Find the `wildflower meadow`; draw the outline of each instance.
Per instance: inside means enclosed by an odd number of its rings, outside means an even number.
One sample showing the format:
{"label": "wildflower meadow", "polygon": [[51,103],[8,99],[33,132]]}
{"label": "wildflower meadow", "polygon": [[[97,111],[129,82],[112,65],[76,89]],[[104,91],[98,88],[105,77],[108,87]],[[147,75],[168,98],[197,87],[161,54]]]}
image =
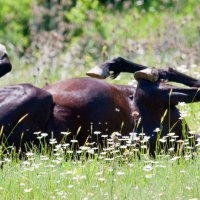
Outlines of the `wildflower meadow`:
{"label": "wildflower meadow", "polygon": [[[11,72],[1,79],[0,87],[27,82],[42,88],[50,83],[73,77],[85,77],[87,71],[98,64],[115,57],[120,56],[141,64],[157,68],[163,68],[171,67],[185,74],[200,79],[200,0],[128,0],[124,1],[118,0],[105,0],[101,1],[95,0],[5,0],[0,2],[0,42],[6,46],[13,68]],[[104,132],[93,131],[91,123],[90,134],[96,137],[98,141],[86,141],[84,145],[80,146],[76,138],[67,143],[65,139],[72,133],[68,130],[61,132],[63,139],[59,143],[53,135],[50,140],[46,140],[47,134],[40,131],[32,133],[36,136],[39,142],[39,146],[26,146],[26,152],[16,151],[15,146],[5,146],[2,139],[0,147],[0,200],[53,199],[95,200],[108,199],[120,200],[125,199],[136,200],[155,199],[200,200],[200,138],[195,137],[200,133],[200,103],[187,104],[180,102],[178,106],[183,124],[183,138],[179,139],[174,132],[169,132],[165,137],[160,137],[162,129],[158,126],[154,131],[157,136],[155,156],[149,155],[149,137],[143,132],[132,131],[125,137],[122,132],[114,132],[110,135]],[[104,80],[110,83],[130,85],[137,85],[132,74],[121,74],[114,80],[110,79]],[[3,134],[3,127],[0,126],[0,140]],[[187,122],[189,129],[184,128]],[[115,108],[117,113],[119,108]]]}

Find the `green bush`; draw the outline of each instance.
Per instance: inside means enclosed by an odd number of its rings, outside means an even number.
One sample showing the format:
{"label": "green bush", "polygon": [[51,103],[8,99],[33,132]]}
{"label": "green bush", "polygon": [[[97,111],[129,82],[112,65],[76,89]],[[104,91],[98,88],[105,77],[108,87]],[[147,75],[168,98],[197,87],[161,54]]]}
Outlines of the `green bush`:
{"label": "green bush", "polygon": [[3,0],[5,1],[0,1],[0,10],[1,8],[0,15],[0,42],[11,45],[16,46],[21,50],[23,47],[27,47],[29,44],[29,21],[31,18],[31,0],[20,0],[16,1],[10,0]]}
{"label": "green bush", "polygon": [[0,15],[0,42],[12,45],[16,47],[16,45],[19,52],[27,48],[37,35],[45,31],[47,32],[54,31],[63,37],[68,42],[81,36],[87,29],[86,23],[91,20],[93,28],[100,33],[100,35],[104,38],[106,33],[102,27],[102,20],[105,13],[111,13],[125,10],[127,12],[134,7],[139,10],[149,10],[154,9],[156,10],[168,8],[175,8],[177,11],[184,7],[188,2],[188,0],[139,0],[105,0],[101,1],[97,0],[71,0],[67,1],[53,0],[37,0],[33,2],[30,0],[20,0],[16,1],[10,0],[0,1],[0,6],[1,10]]}

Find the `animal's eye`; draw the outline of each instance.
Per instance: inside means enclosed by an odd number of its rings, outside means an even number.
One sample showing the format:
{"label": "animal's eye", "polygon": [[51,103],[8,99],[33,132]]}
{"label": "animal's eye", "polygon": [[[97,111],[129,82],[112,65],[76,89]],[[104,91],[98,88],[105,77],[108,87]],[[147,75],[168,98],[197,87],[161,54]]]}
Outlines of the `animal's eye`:
{"label": "animal's eye", "polygon": [[129,95],[129,99],[133,100],[133,95]]}

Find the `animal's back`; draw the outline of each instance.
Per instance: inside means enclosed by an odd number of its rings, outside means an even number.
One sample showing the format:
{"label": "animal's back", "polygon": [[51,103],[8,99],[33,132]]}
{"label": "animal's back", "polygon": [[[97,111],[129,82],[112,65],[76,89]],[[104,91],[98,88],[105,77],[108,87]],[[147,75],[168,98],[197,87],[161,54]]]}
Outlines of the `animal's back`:
{"label": "animal's back", "polygon": [[7,141],[9,145],[15,144],[15,146],[19,147],[20,143],[22,144],[26,142],[30,143],[32,141],[38,141],[33,133],[33,132],[38,131],[46,131],[47,124],[51,114],[53,105],[52,96],[46,91],[31,85],[32,84],[19,84],[17,85],[13,85],[5,87],[0,89],[0,127],[3,128],[3,132]]}
{"label": "animal's back", "polygon": [[70,131],[73,133],[71,137],[73,138],[77,130],[81,127],[80,132],[78,136],[79,141],[83,141],[83,143],[91,132],[91,130],[96,131],[100,131],[104,134],[109,134],[113,132],[122,130],[126,135],[131,132],[133,125],[133,121],[131,115],[130,102],[129,104],[128,98],[125,92],[124,92],[116,86],[109,84],[104,81],[96,79],[90,78],[76,78],[58,82],[55,84],[46,87],[45,89],[52,94],[54,103],[55,104],[53,113],[54,117],[49,128],[58,134],[62,131]]}

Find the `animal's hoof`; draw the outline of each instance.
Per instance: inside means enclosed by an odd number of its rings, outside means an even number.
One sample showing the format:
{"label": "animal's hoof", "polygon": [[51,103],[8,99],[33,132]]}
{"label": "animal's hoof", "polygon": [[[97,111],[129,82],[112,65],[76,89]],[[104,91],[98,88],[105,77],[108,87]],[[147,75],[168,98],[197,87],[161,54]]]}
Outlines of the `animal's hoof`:
{"label": "animal's hoof", "polygon": [[144,79],[148,80],[152,82],[156,82],[159,78],[158,70],[151,68],[146,68],[146,69],[139,71],[135,72],[134,74],[134,78],[138,81],[142,79]]}
{"label": "animal's hoof", "polygon": [[86,75],[90,76],[91,77],[100,79],[104,79],[110,76],[109,70],[106,68],[102,68],[98,66],[95,67],[91,69],[91,70],[86,73]]}

